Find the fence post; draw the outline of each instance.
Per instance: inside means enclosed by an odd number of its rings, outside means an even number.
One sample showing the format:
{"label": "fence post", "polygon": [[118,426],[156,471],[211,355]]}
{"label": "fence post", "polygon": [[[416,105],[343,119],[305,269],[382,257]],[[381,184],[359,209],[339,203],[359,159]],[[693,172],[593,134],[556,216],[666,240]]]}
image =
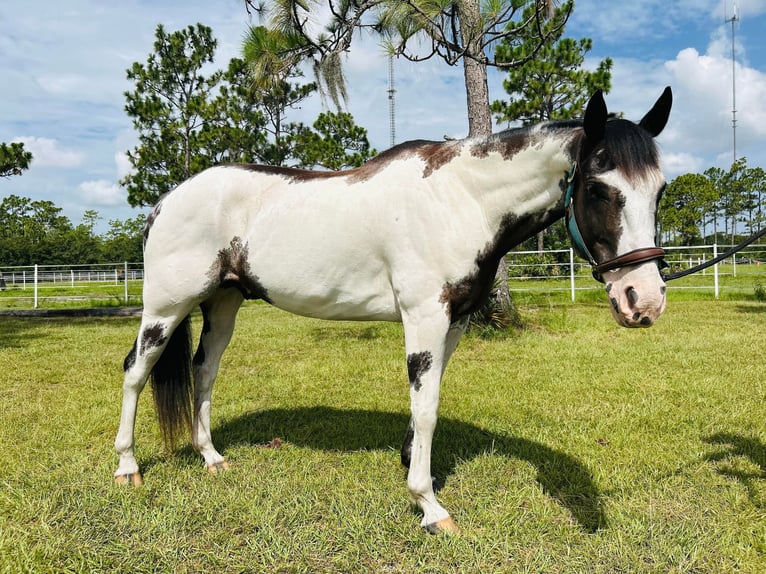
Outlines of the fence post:
{"label": "fence post", "polygon": [[33,308],[36,309],[38,308],[38,266],[36,263],[34,266],[34,289]]}
{"label": "fence post", "polygon": [[[718,262],[714,266],[714,290],[715,298],[718,299],[719,297],[719,283],[718,266]],[[713,243],[713,258],[716,258],[718,256],[717,243]]]}
{"label": "fence post", "polygon": [[124,272],[123,276],[124,286],[124,301],[127,306],[128,300],[128,263],[126,262],[128,261],[124,262]]}
{"label": "fence post", "polygon": [[571,246],[569,249],[570,273],[571,299],[573,303],[575,300],[575,283],[574,260],[574,254],[573,249]]}

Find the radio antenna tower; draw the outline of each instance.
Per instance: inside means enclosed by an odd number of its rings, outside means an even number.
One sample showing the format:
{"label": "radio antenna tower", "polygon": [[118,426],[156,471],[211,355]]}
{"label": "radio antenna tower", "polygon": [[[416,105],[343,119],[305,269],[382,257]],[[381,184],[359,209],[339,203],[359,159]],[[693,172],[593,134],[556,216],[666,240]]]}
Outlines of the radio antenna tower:
{"label": "radio antenna tower", "polygon": [[726,23],[731,23],[732,33],[732,50],[731,54],[732,64],[732,119],[733,141],[733,157],[735,163],[737,159],[736,142],[736,125],[737,121],[736,116],[736,101],[735,56],[735,24],[739,19],[737,13],[736,3],[733,3],[733,13],[730,19],[725,19]]}
{"label": "radio antenna tower", "polygon": [[394,77],[394,70],[393,55],[390,54],[388,58],[389,86],[388,90],[389,108],[390,132],[390,146],[393,147],[396,142],[395,106],[395,98]]}

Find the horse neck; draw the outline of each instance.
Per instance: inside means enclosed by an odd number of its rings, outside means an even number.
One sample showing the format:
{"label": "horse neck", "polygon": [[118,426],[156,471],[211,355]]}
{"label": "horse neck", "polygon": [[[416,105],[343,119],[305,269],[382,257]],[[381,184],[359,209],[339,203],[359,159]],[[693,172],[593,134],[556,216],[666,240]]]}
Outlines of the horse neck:
{"label": "horse neck", "polygon": [[548,225],[563,216],[563,187],[561,183],[573,163],[582,129],[545,130],[538,128],[528,130],[515,130],[487,138],[466,140],[463,152],[456,163],[451,164],[457,177],[462,179],[466,189],[481,207],[489,227],[496,230],[507,223],[509,218],[528,221],[538,227],[543,220]]}

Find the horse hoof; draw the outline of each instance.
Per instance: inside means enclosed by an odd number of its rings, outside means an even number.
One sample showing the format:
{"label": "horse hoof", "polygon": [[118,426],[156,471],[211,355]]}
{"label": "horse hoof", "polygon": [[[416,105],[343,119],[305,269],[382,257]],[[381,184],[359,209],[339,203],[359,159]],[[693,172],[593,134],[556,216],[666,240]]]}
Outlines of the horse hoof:
{"label": "horse hoof", "polygon": [[222,472],[229,469],[230,467],[229,463],[224,460],[208,465],[207,469],[209,474],[217,474],[218,472]]}
{"label": "horse hoof", "polygon": [[117,475],[114,479],[116,484],[121,485],[126,485],[139,486],[143,485],[143,480],[142,476],[140,472]]}
{"label": "horse hoof", "polygon": [[460,533],[460,529],[456,523],[450,516],[437,522],[429,524],[424,527],[429,534],[441,534],[456,535]]}

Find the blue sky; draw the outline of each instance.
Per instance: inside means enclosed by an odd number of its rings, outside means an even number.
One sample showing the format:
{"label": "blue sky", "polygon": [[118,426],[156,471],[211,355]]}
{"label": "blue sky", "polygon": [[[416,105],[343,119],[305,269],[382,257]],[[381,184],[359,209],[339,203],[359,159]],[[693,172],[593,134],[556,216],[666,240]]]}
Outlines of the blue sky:
{"label": "blue sky", "polygon": [[[212,27],[219,42],[217,61],[222,68],[232,56],[238,56],[248,19],[241,0],[122,0],[116,3],[93,0],[4,0],[0,7],[0,142],[22,141],[35,156],[31,169],[20,177],[0,180],[0,193],[54,201],[76,225],[85,210],[96,209],[103,219],[98,231],[106,230],[108,220],[135,216],[139,212],[129,207],[117,182],[130,169],[124,154],[137,143],[130,121],[124,113],[124,91],[131,89],[124,72],[135,61],[144,62],[152,49],[155,26],[161,22],[169,31],[200,22]],[[640,119],[667,84],[674,89],[675,105],[667,129],[660,137],[664,169],[669,180],[683,173],[701,171],[712,166],[728,168],[732,159],[732,126],[731,25],[723,22],[731,13],[731,0],[634,0],[630,2],[579,0],[566,32],[571,38],[590,37],[595,45],[586,64],[593,67],[606,56],[614,58],[612,89],[606,100],[611,110],[624,112],[631,119]],[[467,129],[462,71],[435,60],[420,64],[396,62],[397,141],[465,136]],[[747,156],[749,165],[766,167],[766,17],[766,0],[739,0],[737,5],[740,21],[736,24],[738,156]],[[345,61],[349,92],[348,108],[359,125],[367,128],[372,145],[382,151],[390,142],[387,87],[387,61],[373,39],[361,39]],[[318,96],[296,111],[293,119],[311,122],[323,108]],[[501,73],[490,74],[491,98],[504,98]]]}

